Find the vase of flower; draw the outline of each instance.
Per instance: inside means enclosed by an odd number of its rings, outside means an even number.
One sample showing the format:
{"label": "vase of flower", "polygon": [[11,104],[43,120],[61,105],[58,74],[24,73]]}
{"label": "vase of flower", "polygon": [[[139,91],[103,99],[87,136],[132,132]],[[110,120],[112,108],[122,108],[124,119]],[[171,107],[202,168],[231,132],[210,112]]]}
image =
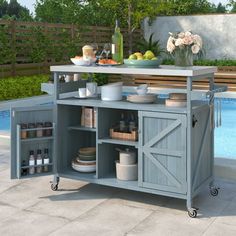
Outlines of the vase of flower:
{"label": "vase of flower", "polygon": [[195,35],[188,31],[186,32],[174,33],[170,33],[170,36],[167,42],[167,51],[169,52],[174,56],[175,66],[185,67],[188,66],[193,66],[193,56],[194,54],[198,54],[199,52],[202,48],[202,40],[200,36],[195,34]]}
{"label": "vase of flower", "polygon": [[187,48],[179,48],[175,50],[174,54],[174,58],[175,66],[183,67],[192,66],[193,66],[193,55],[192,51],[190,47],[185,47]]}

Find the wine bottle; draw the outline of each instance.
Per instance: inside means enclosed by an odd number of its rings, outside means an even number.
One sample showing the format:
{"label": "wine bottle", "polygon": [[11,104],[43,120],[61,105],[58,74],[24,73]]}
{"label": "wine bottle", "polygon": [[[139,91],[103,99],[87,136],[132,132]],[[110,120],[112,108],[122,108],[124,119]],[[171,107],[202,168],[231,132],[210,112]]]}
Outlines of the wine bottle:
{"label": "wine bottle", "polygon": [[112,59],[116,61],[118,63],[123,63],[123,35],[121,34],[118,20],[116,20],[116,25],[114,34],[112,36]]}

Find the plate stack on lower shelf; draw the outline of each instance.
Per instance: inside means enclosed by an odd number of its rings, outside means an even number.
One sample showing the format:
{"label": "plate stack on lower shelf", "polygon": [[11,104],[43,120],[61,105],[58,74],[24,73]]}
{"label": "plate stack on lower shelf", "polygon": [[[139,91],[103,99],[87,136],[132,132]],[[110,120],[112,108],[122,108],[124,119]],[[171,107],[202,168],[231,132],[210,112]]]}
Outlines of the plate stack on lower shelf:
{"label": "plate stack on lower shelf", "polygon": [[165,102],[166,106],[173,107],[185,107],[187,104],[187,98],[186,93],[170,93],[169,95],[169,99],[165,99],[167,100]]}
{"label": "plate stack on lower shelf", "polygon": [[96,148],[94,147],[86,147],[84,148],[80,148],[78,152],[78,156],[73,160],[72,161],[72,168],[76,171],[87,173],[95,172],[96,170]]}

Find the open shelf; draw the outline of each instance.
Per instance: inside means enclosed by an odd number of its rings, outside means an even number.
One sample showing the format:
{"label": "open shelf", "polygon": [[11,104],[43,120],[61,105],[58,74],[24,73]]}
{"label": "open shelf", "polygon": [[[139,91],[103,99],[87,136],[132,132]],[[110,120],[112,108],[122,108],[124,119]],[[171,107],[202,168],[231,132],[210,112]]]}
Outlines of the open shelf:
{"label": "open shelf", "polygon": [[47,136],[49,137],[41,137],[37,138],[37,137],[35,138],[31,138],[21,139],[21,142],[27,142],[38,141],[42,141],[51,140],[55,137],[51,136]]}
{"label": "open shelf", "polygon": [[85,131],[96,132],[97,129],[96,128],[92,128],[80,126],[70,126],[69,125],[68,130],[74,130]]}
{"label": "open shelf", "polygon": [[112,139],[108,137],[109,138],[103,138],[98,140],[98,143],[102,144],[103,143],[118,144],[120,145],[133,146],[137,148],[138,148],[138,141],[122,140],[116,139]]}
{"label": "open shelf", "polygon": [[59,175],[65,178],[67,178],[85,181],[90,183],[94,183],[108,186],[125,188],[128,189],[139,190],[138,181],[128,181],[118,180],[116,177],[115,173],[102,178],[97,179],[95,173],[83,173],[77,172],[73,170],[66,170],[68,171],[64,171]]}
{"label": "open shelf", "polygon": [[24,179],[35,177],[41,177],[51,175],[54,173],[51,171],[47,171],[49,172],[36,173],[31,175],[31,174],[24,175],[20,175],[22,176],[19,178]]}

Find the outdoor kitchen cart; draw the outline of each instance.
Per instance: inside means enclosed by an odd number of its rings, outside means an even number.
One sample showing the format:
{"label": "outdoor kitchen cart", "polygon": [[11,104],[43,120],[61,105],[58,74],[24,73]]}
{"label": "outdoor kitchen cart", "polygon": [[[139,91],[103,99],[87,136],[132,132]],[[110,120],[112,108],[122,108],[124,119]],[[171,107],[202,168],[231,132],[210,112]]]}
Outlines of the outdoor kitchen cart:
{"label": "outdoor kitchen cart", "polygon": [[[11,112],[12,117],[11,130],[12,139],[11,146],[11,178],[23,178],[53,174],[52,190],[58,190],[59,177],[74,179],[109,186],[178,198],[187,199],[187,209],[190,217],[196,217],[198,209],[193,207],[192,200],[201,190],[204,185],[209,184],[210,192],[214,197],[219,193],[213,182],[214,148],[214,93],[223,91],[223,89],[214,87],[214,77],[215,67],[198,67],[180,68],[173,66],[162,66],[158,68],[133,68],[122,65],[114,67],[90,66],[86,67],[70,65],[63,66],[52,66],[51,70],[54,74],[54,104],[31,107],[13,108]],[[182,76],[187,77],[187,107],[167,107],[159,98],[155,104],[139,104],[131,103],[125,100],[119,101],[103,101],[98,98],[80,99],[70,96],[71,92],[77,91],[79,86],[84,86],[84,81],[61,83],[58,78],[61,74],[98,73],[133,75]],[[118,155],[116,148],[132,147],[138,155],[138,181],[121,181],[116,178],[115,165]],[[138,141],[128,141],[109,138],[109,128],[117,121],[123,111],[134,113],[138,120]],[[82,173],[74,171],[71,167],[71,161],[76,155],[80,147],[96,146],[96,173]],[[45,149],[49,150],[50,161],[47,165],[49,172],[36,173],[32,175],[24,175],[23,170],[31,167],[27,165],[21,165],[24,159],[28,163],[29,150]],[[25,139],[21,137],[21,129],[20,124],[34,122],[46,122],[51,121],[53,126],[43,129],[51,129],[51,135],[29,138]],[[96,128],[86,128],[80,126],[81,111],[83,107],[93,107],[96,111]],[[209,90],[201,101],[193,99],[192,81],[206,78],[209,82]],[[41,128],[26,129],[26,131],[37,131]]]}

